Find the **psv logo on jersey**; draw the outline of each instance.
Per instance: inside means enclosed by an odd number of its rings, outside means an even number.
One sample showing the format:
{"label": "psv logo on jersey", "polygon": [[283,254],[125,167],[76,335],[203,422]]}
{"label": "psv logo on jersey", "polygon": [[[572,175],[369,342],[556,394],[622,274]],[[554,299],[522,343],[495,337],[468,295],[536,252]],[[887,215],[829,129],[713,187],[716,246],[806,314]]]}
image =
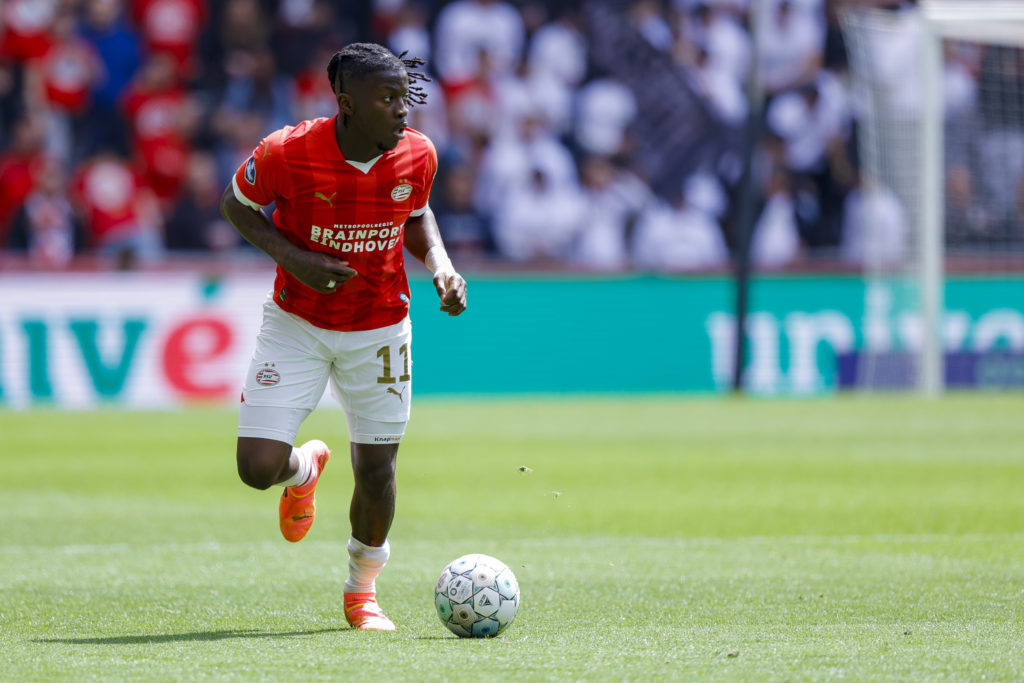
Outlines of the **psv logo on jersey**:
{"label": "psv logo on jersey", "polygon": [[398,184],[392,189],[390,197],[396,202],[402,202],[408,199],[411,195],[413,191],[413,188],[411,184],[403,179],[401,179]]}

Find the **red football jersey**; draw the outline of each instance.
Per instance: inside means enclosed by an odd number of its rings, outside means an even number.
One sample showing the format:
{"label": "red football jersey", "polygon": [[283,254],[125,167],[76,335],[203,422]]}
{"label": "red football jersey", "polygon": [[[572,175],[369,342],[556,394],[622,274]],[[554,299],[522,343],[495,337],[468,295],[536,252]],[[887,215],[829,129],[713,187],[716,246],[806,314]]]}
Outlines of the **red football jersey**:
{"label": "red football jersey", "polygon": [[426,136],[410,128],[395,148],[364,164],[345,160],[335,138],[335,117],[310,120],[275,131],[262,140],[250,158],[238,168],[232,182],[236,199],[256,209],[275,202],[274,225],[290,242],[305,249],[329,254],[348,262],[359,274],[340,286],[335,294],[324,295],[308,287],[278,265],[273,296],[279,306],[321,328],[345,331],[375,329],[397,323],[409,313],[409,288],[403,258],[404,227],[408,217],[425,212],[437,164],[436,149]]}

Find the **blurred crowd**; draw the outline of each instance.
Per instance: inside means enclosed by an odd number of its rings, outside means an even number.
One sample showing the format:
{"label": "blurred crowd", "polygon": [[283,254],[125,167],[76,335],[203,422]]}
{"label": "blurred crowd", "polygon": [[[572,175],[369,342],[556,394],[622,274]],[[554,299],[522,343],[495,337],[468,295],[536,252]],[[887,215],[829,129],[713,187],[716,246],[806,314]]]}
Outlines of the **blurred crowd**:
{"label": "blurred crowd", "polygon": [[[332,54],[347,42],[370,40],[427,60],[428,103],[413,107],[409,124],[431,136],[441,157],[431,202],[453,260],[557,266],[591,270],[687,271],[728,267],[742,216],[743,135],[751,108],[745,89],[754,64],[764,89],[759,142],[754,156],[751,257],[759,268],[787,267],[818,254],[857,264],[871,248],[898,256],[906,241],[906,219],[899,204],[867,190],[857,153],[857,109],[851,95],[848,58],[837,16],[841,3],[830,0],[763,0],[764,22],[758,41],[749,32],[750,0],[454,0],[378,0],[362,3],[335,0],[3,0],[0,11],[0,248],[43,268],[66,268],[79,255],[94,255],[124,268],[160,262],[176,252],[231,257],[254,252],[219,215],[218,198],[231,175],[266,133],[299,120],[337,113],[325,68]],[[976,112],[984,48],[953,50],[947,60],[948,110]],[[950,176],[951,213],[965,236],[992,228],[977,215],[979,189],[971,172]],[[857,0],[899,14],[913,4],[896,0]],[[1012,186],[1008,202],[1019,208],[1023,194]]]}

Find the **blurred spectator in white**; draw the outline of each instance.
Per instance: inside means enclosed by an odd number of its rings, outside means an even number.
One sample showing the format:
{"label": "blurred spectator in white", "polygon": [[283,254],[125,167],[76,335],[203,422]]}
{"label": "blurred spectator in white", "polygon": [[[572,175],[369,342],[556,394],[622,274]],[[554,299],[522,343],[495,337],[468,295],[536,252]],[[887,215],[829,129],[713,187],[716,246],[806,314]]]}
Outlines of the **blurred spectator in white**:
{"label": "blurred spectator in white", "polygon": [[848,194],[844,207],[843,236],[840,253],[843,261],[860,266],[895,266],[907,262],[910,231],[907,213],[897,196],[887,188],[865,175],[860,185]]}
{"label": "blurred spectator in white", "polygon": [[85,162],[76,172],[71,185],[71,199],[85,226],[89,246],[100,256],[114,259],[117,269],[128,269],[160,259],[163,254],[160,213],[155,197],[143,180],[125,160],[114,155],[102,153]]}
{"label": "blurred spectator in white", "polygon": [[473,195],[475,172],[470,164],[457,162],[442,169],[438,175],[439,186],[435,185],[430,202],[432,210],[437,218],[442,237],[449,252],[458,259],[478,259],[495,254],[495,248],[490,219],[473,205]]}
{"label": "blurred spectator in white", "polygon": [[796,90],[781,94],[771,102],[766,114],[769,129],[785,142],[785,163],[789,169],[804,173],[816,173],[824,171],[827,165],[827,152],[830,145],[844,143],[849,136],[850,116],[846,94],[838,80],[827,71],[821,71],[815,80]]}
{"label": "blurred spectator in white", "polygon": [[583,32],[582,19],[579,9],[568,6],[561,9],[554,20],[542,25],[531,38],[527,58],[530,72],[536,74],[547,72],[565,86],[574,88],[583,82],[587,68],[587,42]]}
{"label": "blurred spectator in white", "polygon": [[58,5],[57,0],[6,0],[0,7],[0,57],[5,57],[17,62],[21,62],[40,57],[47,51],[50,42],[49,31],[57,15]]}
{"label": "blurred spectator in white", "polygon": [[92,90],[105,76],[99,57],[92,45],[77,35],[75,14],[69,9],[62,9],[53,22],[50,46],[44,54],[28,63],[26,70],[26,97],[29,109],[45,118],[47,129],[46,138],[47,152],[69,166],[80,160],[80,152],[76,154],[75,146],[80,142],[85,132],[86,115],[92,100]]}
{"label": "blurred spectator in white", "polygon": [[6,244],[11,222],[25,200],[34,190],[37,171],[44,163],[45,128],[41,120],[35,117],[23,117],[14,122],[10,144],[0,155],[0,247]]}
{"label": "blurred spectator in white", "polygon": [[750,37],[737,12],[733,7],[722,3],[714,3],[710,0],[697,0],[682,17],[681,25],[677,30],[679,38],[693,45],[700,45],[707,51],[709,68],[732,78],[735,83],[744,84],[749,70],[752,49]]}
{"label": "blurred spectator in white", "polygon": [[975,112],[977,105],[978,78],[981,68],[981,61],[983,50],[980,46],[957,42],[944,41],[943,46],[944,56],[943,60],[942,89],[945,113],[950,118],[969,115]]}
{"label": "blurred spectator in white", "polygon": [[672,29],[658,0],[630,0],[626,12],[626,19],[652,47],[661,52],[667,52],[671,49],[673,41]]}
{"label": "blurred spectator in white", "polygon": [[[267,47],[257,45],[248,50],[231,52],[228,56],[224,69],[228,77],[213,118],[213,128],[218,136],[217,152],[220,177],[230,177],[230,173],[252,152],[253,143],[272,131],[297,122],[290,106],[294,98],[292,84],[287,77],[276,70],[272,52]],[[324,87],[330,89],[324,66]]]}
{"label": "blurred spectator in white", "polygon": [[197,54],[198,42],[208,20],[207,0],[131,0],[134,23],[140,32],[145,49],[149,55],[166,54],[172,58],[176,74],[182,78],[189,78],[198,71]]}
{"label": "blurred spectator in white", "polygon": [[847,157],[851,125],[848,101],[843,87],[831,73],[822,70],[814,82],[781,94],[770,103],[767,113],[768,129],[782,140],[784,147],[782,163],[789,172],[788,176],[804,241],[810,247],[834,247],[839,243],[842,226],[841,209],[845,195],[853,181],[845,178],[849,164]]}
{"label": "blurred spectator in white", "polygon": [[125,156],[129,153],[125,122],[119,109],[119,100],[142,61],[142,50],[138,37],[125,20],[123,0],[85,0],[84,22],[80,30],[82,36],[93,45],[103,66],[104,76],[94,87],[91,104],[84,124],[85,130],[80,147],[82,156],[91,155],[102,149],[114,150]]}
{"label": "blurred spectator in white", "polygon": [[685,179],[683,186],[687,204],[703,211],[716,220],[721,221],[725,216],[728,210],[729,198],[719,178],[709,171],[702,169],[696,171]]}
{"label": "blurred spectator in white", "polygon": [[50,157],[46,162],[37,169],[35,189],[27,198],[13,225],[10,248],[25,251],[32,265],[42,269],[61,269],[69,264],[76,251],[81,248],[81,233],[73,209],[67,197],[65,165]]}
{"label": "blurred spectator in white", "polygon": [[207,152],[197,151],[190,155],[184,190],[170,212],[164,228],[165,245],[169,250],[222,251],[241,246],[240,234],[222,217],[219,207],[222,183],[219,178],[215,158]]}
{"label": "blurred spectator in white", "polygon": [[650,189],[633,173],[626,168],[618,167],[610,158],[599,156],[589,156],[581,162],[580,173],[585,208],[579,232],[569,257],[571,262],[593,270],[612,271],[625,269],[629,264],[628,235],[638,217],[651,199]]}
{"label": "blurred spectator in white", "polygon": [[177,63],[171,55],[159,52],[152,55],[141,68],[136,79],[125,93],[122,106],[131,129],[133,155],[143,174],[146,183],[165,207],[169,207],[176,197],[186,175],[191,137],[198,123],[198,107],[177,77]]}
{"label": "blurred spectator in white", "polygon": [[762,269],[775,269],[784,267],[796,261],[801,251],[801,244],[792,192],[785,169],[776,167],[771,174],[767,190],[767,200],[758,219],[753,227],[750,246],[750,259],[753,264]]}
{"label": "blurred spectator in white", "polygon": [[[500,211],[499,207],[504,206],[506,197],[528,186],[533,190],[560,191],[565,188],[579,191],[576,166],[571,153],[550,131],[541,112],[525,114],[518,128],[507,129],[490,141],[481,160],[475,193],[475,203],[478,209],[485,212]],[[540,186],[537,177],[538,172],[542,176]]]}
{"label": "blurred spectator in white", "polygon": [[684,185],[673,202],[655,201],[644,211],[637,224],[632,241],[634,267],[647,271],[670,272],[713,269],[727,265],[729,254],[720,224],[705,210],[691,203]]}
{"label": "blurred spectator in white", "polygon": [[494,235],[500,254],[509,260],[536,263],[566,261],[575,238],[582,227],[586,206],[583,196],[578,187],[552,181],[542,169],[533,169],[527,182],[510,189],[499,203],[494,219]]}
{"label": "blurred spectator in white", "polygon": [[637,113],[637,103],[632,91],[625,85],[611,78],[597,78],[587,82],[576,92],[574,137],[576,143],[585,153],[597,155],[611,156],[624,152],[628,144],[628,130]]}
{"label": "blurred spectator in white", "polygon": [[724,69],[715,66],[704,46],[677,40],[674,56],[677,62],[681,64],[692,88],[710,107],[720,121],[734,127],[740,126],[746,120],[748,109],[748,101],[741,82]]}
{"label": "blurred spectator in white", "polygon": [[819,2],[814,3],[817,7],[813,9],[796,3],[792,0],[767,0],[771,7],[763,23],[761,38],[758,47],[759,72],[762,86],[769,95],[797,87],[814,79],[822,65],[824,54],[825,30],[824,15],[818,16],[822,9]]}
{"label": "blurred spectator in white", "polygon": [[479,75],[480,52],[486,53],[487,63],[494,73],[507,73],[513,70],[522,57],[525,35],[522,18],[515,6],[503,0],[457,0],[444,5],[437,17],[434,36],[434,66],[445,88],[456,86]]}
{"label": "blurred spectator in white", "polygon": [[869,45],[863,52],[870,60],[872,85],[880,102],[886,102],[885,113],[908,115],[919,112],[923,102],[922,49],[922,35],[920,23],[914,5],[896,0],[888,0],[879,4],[884,9],[892,9],[886,30],[870,31],[867,36]]}
{"label": "blurred spectator in white", "polygon": [[497,107],[500,113],[499,126],[503,128],[515,128],[520,126],[523,119],[529,116],[538,115],[543,118],[545,127],[554,135],[561,136],[568,132],[571,123],[572,105],[572,90],[547,69],[535,70],[524,60],[513,73],[498,77],[493,84]]}

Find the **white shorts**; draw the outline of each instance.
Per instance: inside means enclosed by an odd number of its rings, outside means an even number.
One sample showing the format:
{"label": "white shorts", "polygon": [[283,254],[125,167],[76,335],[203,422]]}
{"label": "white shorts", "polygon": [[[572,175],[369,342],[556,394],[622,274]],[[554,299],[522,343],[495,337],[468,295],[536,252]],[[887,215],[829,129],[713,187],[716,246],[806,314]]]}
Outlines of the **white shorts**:
{"label": "white shorts", "polygon": [[323,329],[281,309],[269,296],[263,307],[263,318],[254,353],[245,378],[238,428],[238,436],[266,438],[293,444],[302,422],[318,404],[330,379],[332,393],[344,408],[350,440],[355,443],[400,443],[409,418],[411,398],[411,323],[408,317],[391,326],[365,331],[336,331]]}

